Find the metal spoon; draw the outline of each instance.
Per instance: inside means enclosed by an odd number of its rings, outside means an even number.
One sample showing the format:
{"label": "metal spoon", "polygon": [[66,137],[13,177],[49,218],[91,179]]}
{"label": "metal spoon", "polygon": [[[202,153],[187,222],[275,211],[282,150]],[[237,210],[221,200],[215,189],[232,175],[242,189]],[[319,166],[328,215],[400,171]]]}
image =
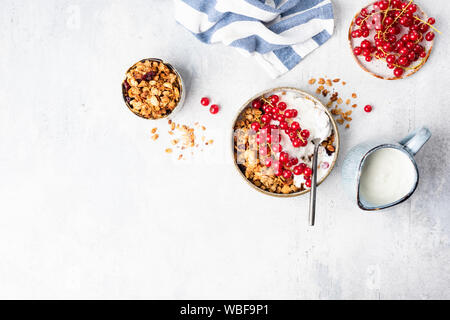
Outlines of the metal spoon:
{"label": "metal spoon", "polygon": [[309,222],[310,226],[314,226],[315,220],[316,195],[317,175],[316,176],[317,170],[318,149],[322,140],[320,138],[316,138],[311,141],[315,145],[314,150],[312,168],[313,172],[312,177],[311,176],[312,181],[310,193],[309,219]]}

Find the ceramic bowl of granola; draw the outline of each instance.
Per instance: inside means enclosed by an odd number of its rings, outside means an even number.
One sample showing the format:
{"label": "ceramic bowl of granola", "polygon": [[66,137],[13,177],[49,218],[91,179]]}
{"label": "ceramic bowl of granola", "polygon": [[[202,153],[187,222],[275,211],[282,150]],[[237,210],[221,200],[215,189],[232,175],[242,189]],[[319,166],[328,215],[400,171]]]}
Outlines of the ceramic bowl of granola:
{"label": "ceramic bowl of granola", "polygon": [[239,111],[233,123],[232,148],[236,169],[245,181],[259,191],[265,194],[278,197],[291,197],[303,195],[310,191],[314,145],[311,141],[316,138],[321,138],[318,156],[318,184],[322,183],[329,175],[334,168],[339,152],[339,135],[336,123],[328,109],[318,100],[309,94],[298,89],[289,87],[281,87],[262,92],[249,99]]}
{"label": "ceramic bowl of granola", "polygon": [[128,109],[138,116],[147,119],[151,119],[155,120],[159,119],[170,118],[181,108],[184,102],[185,93],[183,81],[181,76],[173,66],[168,63],[156,58],[147,58],[136,63],[127,70],[125,79],[122,83],[122,90],[123,98]]}

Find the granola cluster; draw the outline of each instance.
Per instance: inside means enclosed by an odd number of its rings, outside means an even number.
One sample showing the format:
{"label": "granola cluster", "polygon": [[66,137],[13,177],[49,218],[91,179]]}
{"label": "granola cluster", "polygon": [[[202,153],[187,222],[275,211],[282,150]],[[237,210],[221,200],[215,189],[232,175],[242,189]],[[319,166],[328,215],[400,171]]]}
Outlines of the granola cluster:
{"label": "granola cluster", "polygon": [[258,109],[247,107],[240,116],[234,127],[236,133],[234,138],[235,158],[236,163],[237,163],[247,179],[259,188],[273,193],[286,194],[298,192],[304,190],[304,187],[298,189],[293,183],[293,179],[286,180],[282,177],[278,177],[274,175],[273,169],[265,167],[260,161],[256,151],[258,147],[256,141],[250,136],[251,124],[256,121],[257,122],[261,121],[262,111]]}
{"label": "granola cluster", "polygon": [[129,108],[136,114],[142,117],[152,119],[158,119],[166,117],[175,109],[181,98],[181,81],[176,73],[167,65],[162,62],[149,60],[144,60],[137,63],[128,70],[126,74],[126,79],[123,83],[123,91],[126,102]]}

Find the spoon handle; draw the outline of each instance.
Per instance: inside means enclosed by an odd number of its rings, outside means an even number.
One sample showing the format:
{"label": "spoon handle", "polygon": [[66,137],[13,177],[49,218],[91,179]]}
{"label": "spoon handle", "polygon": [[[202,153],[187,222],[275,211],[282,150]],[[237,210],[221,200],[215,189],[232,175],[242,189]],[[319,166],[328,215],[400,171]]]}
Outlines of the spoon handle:
{"label": "spoon handle", "polygon": [[312,180],[311,188],[310,192],[310,196],[309,217],[309,225],[314,227],[315,221],[316,198],[317,174],[316,176],[317,169],[317,165],[318,151],[319,146],[318,142],[315,146],[313,160],[312,167],[313,173],[311,178]]}

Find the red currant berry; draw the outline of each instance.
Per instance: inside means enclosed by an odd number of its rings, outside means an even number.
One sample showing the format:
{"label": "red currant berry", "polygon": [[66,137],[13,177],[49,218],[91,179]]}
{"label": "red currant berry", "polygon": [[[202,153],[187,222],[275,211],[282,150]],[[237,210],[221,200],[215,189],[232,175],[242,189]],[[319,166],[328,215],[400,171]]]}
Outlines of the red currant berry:
{"label": "red currant berry", "polygon": [[300,139],[296,138],[292,141],[292,145],[296,148],[298,148],[302,146],[302,141]]}
{"label": "red currant berry", "polygon": [[388,37],[388,41],[393,44],[394,43],[398,40],[397,39],[395,35],[389,35]]}
{"label": "red currant berry", "polygon": [[310,188],[312,184],[311,180],[309,179],[305,181],[305,186],[308,188]]}
{"label": "red currant berry", "polygon": [[372,110],[373,109],[371,105],[367,105],[364,107],[364,111],[368,113],[370,113]]}
{"label": "red currant berry", "polygon": [[279,171],[282,170],[282,165],[279,161],[275,161],[274,163],[273,161],[273,167],[275,171]]}
{"label": "red currant berry", "polygon": [[289,161],[289,155],[285,152],[281,152],[279,158],[279,160],[280,162],[285,164],[286,163]]}
{"label": "red currant berry", "polygon": [[266,156],[269,152],[268,148],[266,147],[261,147],[260,146],[259,153],[261,156]]}
{"label": "red currant berry", "polygon": [[431,17],[428,19],[428,23],[431,25],[434,25],[436,21],[435,22],[435,18]]}
{"label": "red currant berry", "polygon": [[269,114],[267,113],[271,113],[272,109],[272,107],[270,105],[266,104],[263,106],[263,109],[264,113]]}
{"label": "red currant berry", "polygon": [[362,52],[363,56],[366,57],[370,56],[371,54],[371,50],[369,49],[363,49]]}
{"label": "red currant berry", "polygon": [[264,163],[266,167],[271,167],[272,163],[272,159],[270,158],[266,158]]}
{"label": "red currant berry", "polygon": [[260,100],[259,99],[255,99],[254,101],[253,99],[252,106],[252,107],[256,109],[260,109],[262,106],[262,104]]}
{"label": "red currant berry", "polygon": [[421,58],[425,58],[427,55],[428,54],[424,51],[419,54],[419,55]]}
{"label": "red currant berry", "polygon": [[201,105],[206,106],[208,106],[210,102],[209,98],[205,97],[204,96],[201,100]]}
{"label": "red currant berry", "polygon": [[279,125],[282,130],[286,130],[289,126],[287,122],[285,121],[280,121],[279,119],[280,123]]}
{"label": "red currant berry", "polygon": [[284,114],[277,114],[276,117],[276,121],[277,119],[280,123],[281,122],[285,120],[285,118]]}
{"label": "red currant berry", "polygon": [[251,125],[252,130],[257,131],[255,132],[259,131],[260,127],[260,124],[257,122],[253,122]]}
{"label": "red currant berry", "polygon": [[435,36],[434,32],[430,32],[426,34],[425,38],[427,41],[431,41],[433,40]]}
{"label": "red currant berry", "polygon": [[402,76],[405,71],[406,70],[404,70],[401,68],[395,68],[394,71],[394,76],[397,76],[395,77],[400,78]]}
{"label": "red currant berry", "polygon": [[371,43],[367,40],[365,40],[361,42],[361,47],[364,49],[370,49],[371,45]]}
{"label": "red currant berry", "polygon": [[424,51],[424,47],[418,44],[416,45],[415,45],[413,50],[414,50],[415,53],[419,54]]}
{"label": "red currant berry", "polygon": [[278,95],[272,95],[270,98],[270,99],[272,103],[273,104],[277,104],[279,102],[280,98]]}
{"label": "red currant berry", "polygon": [[416,55],[412,50],[407,56],[409,60],[413,61],[416,60]]}
{"label": "red currant berry", "polygon": [[378,4],[378,8],[379,6],[380,10],[384,10],[388,9],[389,5],[389,2],[387,1],[381,1]]}
{"label": "red currant berry", "polygon": [[417,6],[415,4],[411,4],[408,8],[408,11],[411,13],[415,13],[417,10]]}
{"label": "red currant berry", "polygon": [[358,29],[353,31],[352,32],[351,34],[352,38],[358,38],[362,36],[362,34],[361,30]]}
{"label": "red currant berry", "polygon": [[296,109],[292,109],[292,117],[295,118],[298,116],[298,111]]}
{"label": "red currant berry", "polygon": [[392,17],[388,16],[387,16],[384,21],[384,25],[388,26],[392,24],[394,21],[394,19]]}
{"label": "red currant berry", "polygon": [[410,31],[408,35],[410,40],[413,41],[417,41],[419,39],[419,35],[417,31],[413,30],[411,31]]}
{"label": "red currant berry", "polygon": [[281,102],[278,104],[278,108],[282,111],[284,111],[287,107],[286,103],[285,102]]}
{"label": "red currant berry", "polygon": [[269,123],[271,120],[271,118],[269,114],[264,114],[261,118],[262,122],[267,123]]}
{"label": "red currant berry", "polygon": [[293,166],[297,165],[299,161],[298,158],[294,157],[290,159],[289,163],[292,167]]}
{"label": "red currant berry", "polygon": [[272,151],[276,153],[278,153],[282,151],[282,146],[279,144],[274,145],[272,147]]}
{"label": "red currant berry", "polygon": [[303,169],[299,166],[297,166],[293,168],[293,171],[294,175],[298,175],[296,176],[303,174]]}
{"label": "red currant berry", "polygon": [[300,125],[297,121],[293,121],[295,122],[292,122],[291,127],[292,130],[298,130],[300,129]]}
{"label": "red currant berry", "polygon": [[419,29],[421,33],[426,33],[429,29],[430,27],[426,24],[421,24]]}
{"label": "red currant berry", "polygon": [[290,109],[289,109],[285,111],[284,114],[286,118],[292,118],[293,116],[292,110]]}
{"label": "red currant berry", "polygon": [[279,114],[280,110],[277,106],[276,106],[272,108],[271,113],[275,115]]}
{"label": "red currant berry", "polygon": [[307,129],[301,131],[301,136],[306,139],[309,138],[310,134],[309,130],[305,130]]}
{"label": "red currant berry", "polygon": [[409,61],[407,57],[405,56],[401,56],[398,60],[398,64],[402,66],[407,66],[409,63]]}
{"label": "red currant berry", "polygon": [[392,64],[394,64],[396,61],[396,57],[393,55],[388,55],[386,58],[387,63]]}
{"label": "red currant berry", "polygon": [[362,48],[360,47],[355,47],[354,50],[353,49],[355,55],[357,56],[361,55],[362,51]]}
{"label": "red currant berry", "polygon": [[312,174],[312,169],[308,167],[305,167],[304,171],[304,175],[307,176],[311,176]]}
{"label": "red currant berry", "polygon": [[366,56],[365,59],[367,62],[371,62],[372,61],[372,57],[370,56]]}
{"label": "red currant berry", "polygon": [[292,172],[289,170],[284,170],[283,173],[283,177],[286,179],[290,179],[292,176]]}
{"label": "red currant berry", "polygon": [[219,111],[219,106],[215,104],[214,104],[212,105],[211,105],[210,109],[210,113],[213,114],[217,114]]}

